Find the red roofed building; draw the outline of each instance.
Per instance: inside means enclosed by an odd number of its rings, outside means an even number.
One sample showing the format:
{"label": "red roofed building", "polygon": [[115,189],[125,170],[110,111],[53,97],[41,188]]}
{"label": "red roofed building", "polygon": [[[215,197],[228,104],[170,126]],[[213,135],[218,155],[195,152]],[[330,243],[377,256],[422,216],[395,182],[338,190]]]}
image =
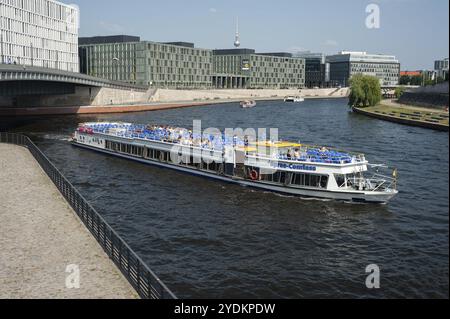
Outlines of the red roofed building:
{"label": "red roofed building", "polygon": [[401,71],[400,74],[400,76],[420,76],[422,75],[422,71]]}

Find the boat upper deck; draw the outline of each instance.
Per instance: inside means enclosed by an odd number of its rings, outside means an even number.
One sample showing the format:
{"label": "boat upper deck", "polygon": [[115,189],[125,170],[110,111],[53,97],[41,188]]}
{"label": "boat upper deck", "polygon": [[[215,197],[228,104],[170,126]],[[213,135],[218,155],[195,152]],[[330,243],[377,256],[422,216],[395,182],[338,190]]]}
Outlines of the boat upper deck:
{"label": "boat upper deck", "polygon": [[232,136],[228,136],[225,134],[216,135],[204,134],[197,134],[188,129],[168,126],[147,125],[126,123],[85,123],[79,125],[78,132],[82,133],[93,134],[99,133],[116,137],[139,140],[156,141],[178,145],[201,148],[206,150],[223,151],[226,146],[231,146],[244,151],[249,156],[286,161],[329,164],[333,165],[356,164],[365,164],[366,160],[363,154],[350,153],[324,147],[304,145],[304,144],[281,141],[262,141],[254,142],[248,141],[246,137]]}

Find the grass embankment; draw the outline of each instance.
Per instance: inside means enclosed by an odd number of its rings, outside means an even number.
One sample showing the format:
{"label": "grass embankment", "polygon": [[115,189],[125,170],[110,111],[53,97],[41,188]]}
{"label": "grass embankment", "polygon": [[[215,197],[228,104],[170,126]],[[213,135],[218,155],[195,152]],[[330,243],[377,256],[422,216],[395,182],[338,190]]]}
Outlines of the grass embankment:
{"label": "grass embankment", "polygon": [[449,126],[449,113],[445,111],[410,106],[398,104],[399,105],[393,105],[393,103],[384,103],[382,102],[376,106],[372,107],[361,108],[362,111],[367,112],[373,113],[380,116],[394,118],[392,119],[407,120],[413,122],[433,124]]}

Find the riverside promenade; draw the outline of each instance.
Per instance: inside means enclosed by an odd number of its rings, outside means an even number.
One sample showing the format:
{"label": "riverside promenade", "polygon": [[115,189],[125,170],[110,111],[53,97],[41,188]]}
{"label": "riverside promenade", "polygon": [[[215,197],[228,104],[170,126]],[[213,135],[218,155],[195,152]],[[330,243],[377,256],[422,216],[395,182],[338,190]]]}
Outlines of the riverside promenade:
{"label": "riverside promenade", "polygon": [[[0,299],[97,299],[135,299],[139,296],[89,232],[49,178],[41,168],[27,148],[14,145],[0,143],[0,289]],[[66,288],[67,278],[72,278],[73,272],[66,272],[68,265],[77,265],[79,269],[79,288]],[[77,281],[68,280],[72,285]]]}
{"label": "riverside promenade", "polygon": [[244,100],[266,101],[275,100],[282,100],[287,96],[302,96],[306,99],[322,99],[326,98],[331,99],[348,97],[349,92],[349,88],[338,88],[336,89],[317,89],[289,90],[194,90],[180,90],[158,89],[148,101],[137,102],[130,104],[92,105],[47,107],[43,106],[37,107],[0,107],[0,117],[14,116],[12,117],[23,116],[69,115],[78,114],[98,114],[127,113],[163,110],[210,105],[217,105],[233,103],[238,103]]}
{"label": "riverside promenade", "polygon": [[405,105],[397,103],[392,100],[385,100],[373,107],[359,108],[354,107],[352,111],[365,115],[383,120],[411,126],[417,126],[442,131],[449,131],[449,115],[448,110],[435,109]]}

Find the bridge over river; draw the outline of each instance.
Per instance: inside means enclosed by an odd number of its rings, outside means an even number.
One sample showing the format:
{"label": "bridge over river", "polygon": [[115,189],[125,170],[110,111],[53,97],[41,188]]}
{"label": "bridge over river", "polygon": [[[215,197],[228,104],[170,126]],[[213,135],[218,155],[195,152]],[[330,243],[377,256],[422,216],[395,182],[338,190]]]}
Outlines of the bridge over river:
{"label": "bridge over river", "polygon": [[29,107],[54,107],[74,106],[107,105],[131,103],[139,102],[148,98],[152,93],[148,87],[103,79],[98,78],[82,74],[38,67],[19,65],[10,65],[0,64],[0,108]]}

